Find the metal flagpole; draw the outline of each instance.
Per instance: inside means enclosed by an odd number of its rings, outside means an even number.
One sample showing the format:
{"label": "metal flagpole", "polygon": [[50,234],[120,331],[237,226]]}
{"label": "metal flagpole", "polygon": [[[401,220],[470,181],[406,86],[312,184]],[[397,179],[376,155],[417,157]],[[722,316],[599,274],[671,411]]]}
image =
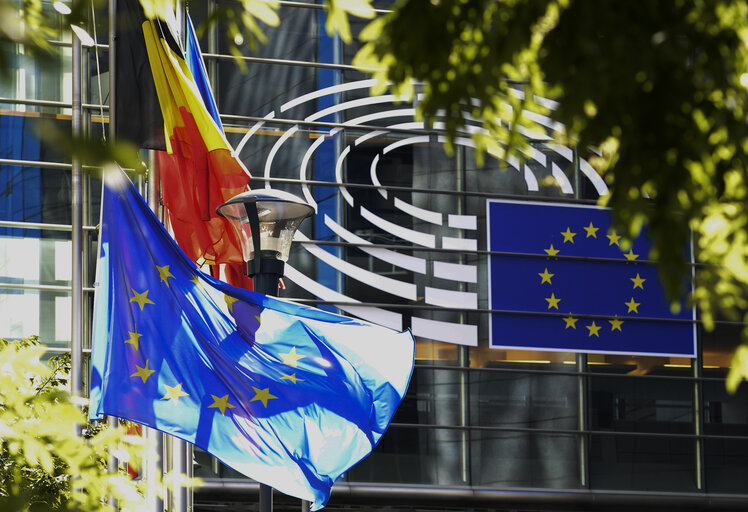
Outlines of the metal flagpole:
{"label": "metal flagpole", "polygon": [[[109,136],[110,144],[115,144],[116,138],[115,122],[116,110],[115,106],[116,88],[116,64],[115,60],[116,50],[116,43],[115,30],[116,18],[117,0],[109,0],[109,107]],[[108,461],[108,470],[110,474],[116,474],[118,470],[117,459],[110,453]],[[111,416],[107,419],[109,428],[118,428],[118,423],[117,418]],[[117,504],[114,496],[110,494],[108,500],[111,507],[117,510]]]}
{"label": "metal flagpole", "polygon": [[[83,271],[82,251],[83,247],[82,208],[83,197],[80,158],[74,154],[72,160],[71,192],[72,198],[72,213],[71,217],[72,231],[71,235],[72,257],[72,294],[71,342],[71,393],[74,398],[82,397],[82,355],[83,321],[82,275]],[[72,37],[72,135],[76,144],[82,144],[82,109],[81,42],[78,36],[73,32]]]}
{"label": "metal flagpole", "polygon": [[[176,475],[185,475],[189,476],[188,465],[191,466],[192,460],[191,453],[192,455],[191,445],[180,439],[169,435],[169,441],[171,445],[171,451],[170,455],[171,463],[171,472]],[[188,503],[192,501],[192,490],[179,484],[171,490],[172,501],[169,512],[189,512]],[[176,0],[175,12],[176,16],[178,36],[184,48],[185,43],[185,3],[181,0]]]}

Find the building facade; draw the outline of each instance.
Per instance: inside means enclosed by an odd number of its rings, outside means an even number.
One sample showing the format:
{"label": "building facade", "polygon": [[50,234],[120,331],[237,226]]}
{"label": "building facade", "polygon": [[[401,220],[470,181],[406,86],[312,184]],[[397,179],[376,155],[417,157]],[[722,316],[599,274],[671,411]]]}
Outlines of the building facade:
{"label": "building facade", "polygon": [[[493,199],[592,205],[608,188],[587,163],[585,152],[558,146],[549,138],[537,137],[524,160],[501,161],[489,155],[479,166],[469,137],[471,125],[448,155],[438,120],[430,129],[415,119],[415,103],[389,95],[372,96],[368,75],[350,65],[357,46],[347,46],[324,31],[325,12],[318,3],[280,1],[281,26],[265,29],[269,42],[244,55],[245,73],[227,52],[220,24],[200,40],[227,136],[253,175],[252,188],[268,186],[290,191],[317,205],[318,214],[303,226],[286,269],[284,296],[398,329],[412,329],[417,341],[416,364],[409,390],[387,434],[372,455],[351,469],[335,487],[328,509],[511,510],[602,510],[637,507],[664,509],[744,509],[748,507],[748,391],[744,383],[734,396],[724,390],[730,355],[740,342],[741,324],[721,320],[710,333],[697,324],[697,358],[489,348],[490,310],[486,203]],[[71,130],[73,70],[69,37],[61,29],[53,61],[40,62],[18,45],[2,44],[13,67],[12,78],[0,87],[0,337],[11,339],[38,334],[52,352],[70,350],[72,306],[72,188],[70,159],[64,150],[39,138],[39,130]],[[82,49],[83,127],[88,137],[99,138],[107,133],[109,68],[107,11],[95,11],[87,28],[99,45]],[[196,449],[194,471],[206,484],[195,493],[195,510],[256,509],[257,485]],[[83,169],[83,354],[89,354],[100,184],[96,169]],[[196,24],[216,8],[214,1],[200,1],[188,5]],[[277,508],[296,509],[298,502],[278,496]],[[353,19],[356,32],[365,24]]]}

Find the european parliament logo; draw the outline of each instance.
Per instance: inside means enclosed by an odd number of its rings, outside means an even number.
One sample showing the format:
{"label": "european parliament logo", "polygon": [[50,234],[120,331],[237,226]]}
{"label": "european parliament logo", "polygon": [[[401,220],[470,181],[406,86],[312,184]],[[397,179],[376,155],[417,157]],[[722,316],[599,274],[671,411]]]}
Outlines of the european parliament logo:
{"label": "european parliament logo", "polygon": [[622,237],[612,229],[609,210],[592,206],[548,204],[489,200],[487,204],[489,261],[489,302],[492,309],[489,338],[491,347],[561,351],[695,357],[695,326],[693,309],[683,307],[676,314],[672,310],[658,278],[656,264],[647,260],[650,245],[644,232],[625,252],[621,247]]}

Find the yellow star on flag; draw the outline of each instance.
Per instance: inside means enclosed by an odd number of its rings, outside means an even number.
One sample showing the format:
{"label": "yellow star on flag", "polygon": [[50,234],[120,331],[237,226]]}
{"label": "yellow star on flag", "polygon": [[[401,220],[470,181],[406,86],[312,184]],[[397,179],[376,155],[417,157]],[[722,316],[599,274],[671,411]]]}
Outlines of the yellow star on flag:
{"label": "yellow star on flag", "polygon": [[279,354],[283,360],[283,364],[286,364],[293,367],[297,367],[297,362],[302,358],[307,357],[303,355],[298,355],[296,352],[296,348],[292,347],[289,353],[279,353]]}
{"label": "yellow star on flag", "polygon": [[273,399],[279,398],[269,393],[269,388],[262,389],[252,386],[252,387],[256,394],[250,401],[251,402],[258,400],[262,402],[266,408],[268,400]]}
{"label": "yellow star on flag", "polygon": [[633,261],[637,259],[639,255],[634,253],[633,252],[632,248],[629,252],[624,254],[624,255],[628,261]]}
{"label": "yellow star on flag", "polygon": [[144,368],[136,365],[137,371],[130,377],[137,377],[141,378],[143,383],[146,383],[147,379],[156,371],[149,368],[149,360],[146,360],[146,364]]}
{"label": "yellow star on flag", "polygon": [[218,408],[223,416],[227,408],[232,409],[236,407],[232,404],[228,402],[228,394],[220,398],[216,396],[211,394],[214,401],[208,408]]}
{"label": "yellow star on flag", "polygon": [[288,375],[282,373],[281,381],[282,380],[289,380],[293,382],[295,384],[300,381],[304,381],[306,379],[297,378],[295,373]]}
{"label": "yellow star on flag", "polygon": [[543,273],[538,273],[538,274],[542,279],[541,284],[545,283],[552,284],[551,279],[555,274],[549,272],[547,268],[546,267]]}
{"label": "yellow star on flag", "polygon": [[198,276],[196,275],[195,274],[191,280],[191,282],[199,286],[202,286],[202,284],[200,281]]}
{"label": "yellow star on flag", "polygon": [[548,301],[548,309],[554,308],[558,310],[558,304],[561,300],[560,298],[556,298],[554,293],[553,292],[550,298],[545,298],[546,301]]}
{"label": "yellow star on flag", "polygon": [[171,274],[169,269],[170,265],[167,265],[163,266],[155,266],[158,270],[160,277],[160,279],[164,282],[168,288],[169,286],[168,278],[173,278],[175,277]]}
{"label": "yellow star on flag", "polygon": [[133,345],[135,348],[135,350],[139,350],[139,339],[142,335],[136,332],[134,332],[128,331],[130,337],[124,341],[124,343]]}
{"label": "yellow star on flag", "polygon": [[574,243],[574,236],[577,234],[573,232],[572,233],[569,227],[566,228],[568,229],[564,232],[560,232],[564,238],[563,243],[569,242]]}
{"label": "yellow star on flag", "polygon": [[599,336],[598,332],[601,328],[601,326],[597,326],[593,320],[592,324],[588,326],[584,326],[589,330],[589,335],[590,337],[594,335],[595,336],[599,338]]}
{"label": "yellow star on flag", "polygon": [[175,386],[171,386],[165,385],[167,391],[165,395],[160,400],[166,400],[173,399],[176,404],[181,396],[188,396],[188,393],[182,391],[182,383],[179,383]]}
{"label": "yellow star on flag", "polygon": [[629,307],[627,312],[629,313],[633,312],[638,314],[638,307],[640,303],[635,302],[633,297],[632,297],[629,302],[625,302],[624,304]]}
{"label": "yellow star on flag", "polygon": [[229,310],[229,311],[233,313],[233,303],[235,303],[238,299],[224,294],[224,298]]}
{"label": "yellow star on flag", "polygon": [[550,248],[544,250],[547,254],[549,256],[554,256],[558,254],[559,250],[555,249],[552,243],[550,246]]}
{"label": "yellow star on flag", "polygon": [[637,273],[636,277],[632,278],[630,278],[634,284],[633,287],[634,289],[638,288],[643,289],[643,283],[647,280],[643,278],[641,278],[639,273]]}
{"label": "yellow star on flag", "polygon": [[589,225],[589,226],[583,228],[586,232],[586,238],[593,237],[593,238],[597,238],[596,233],[599,229],[598,227],[594,227],[593,223],[591,221]]}
{"label": "yellow star on flag", "polygon": [[616,231],[611,231],[611,233],[605,236],[609,239],[609,246],[612,245],[619,245],[619,241],[621,238],[621,236],[617,235]]}
{"label": "yellow star on flag", "polygon": [[611,331],[613,331],[617,330],[622,332],[621,325],[622,327],[623,321],[617,318],[617,317],[612,320],[608,320],[611,324]]}
{"label": "yellow star on flag", "polygon": [[143,309],[145,304],[155,304],[151,300],[147,298],[148,290],[144,292],[140,293],[137,292],[133,289],[131,289],[134,296],[129,299],[129,302],[136,302],[140,306],[141,312]]}
{"label": "yellow star on flag", "polygon": [[570,327],[574,329],[576,329],[576,323],[578,319],[573,317],[570,312],[568,317],[563,318],[563,319],[565,323],[565,329],[567,329]]}

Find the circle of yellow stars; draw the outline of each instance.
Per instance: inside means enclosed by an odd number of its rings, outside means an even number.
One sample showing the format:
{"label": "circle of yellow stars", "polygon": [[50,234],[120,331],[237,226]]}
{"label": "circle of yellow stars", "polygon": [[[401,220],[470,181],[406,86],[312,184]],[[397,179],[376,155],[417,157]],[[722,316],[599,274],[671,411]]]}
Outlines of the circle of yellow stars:
{"label": "circle of yellow stars", "polygon": [[[560,247],[567,243],[574,244],[578,233],[571,230],[571,226],[567,226],[566,230],[560,232],[563,239],[560,243]],[[588,332],[588,337],[600,337],[600,331],[604,326],[604,322],[599,325],[593,319],[589,325],[584,325]],[[547,304],[547,309],[559,311],[559,304],[563,301],[552,292],[545,300]],[[561,318],[564,322],[564,329],[577,329],[577,323],[580,319],[569,312],[568,316]],[[541,279],[540,284],[553,285],[552,279],[555,275],[545,266],[543,271],[537,274]],[[632,296],[629,301],[623,303],[626,308],[626,313],[639,313],[638,308],[641,304]],[[591,220],[589,225],[582,228],[585,233],[585,238],[598,238],[597,233],[600,228],[595,226]],[[606,320],[610,325],[610,332],[616,331],[623,332],[622,327],[624,322],[615,315],[613,319]],[[609,246],[615,245],[620,247],[622,236],[611,230],[606,236]],[[644,284],[647,279],[641,277],[639,272],[635,276],[630,278],[633,284],[632,290],[640,289],[644,291]],[[557,248],[552,243],[544,251],[549,258],[556,256],[560,253],[561,249]],[[630,249],[628,253],[622,253],[628,262],[635,262],[639,256]]]}
{"label": "circle of yellow stars", "polygon": [[[178,381],[174,387],[164,383],[166,393],[159,399],[174,404],[178,404],[181,398],[191,396],[188,392],[182,389],[183,383]],[[217,409],[222,415],[238,406],[231,403],[229,393],[222,396],[211,394],[212,402],[207,409]],[[156,304],[148,298],[149,290],[141,291],[131,288],[131,296],[128,302],[135,303],[141,312],[145,310],[146,306]],[[142,384],[146,384],[151,377],[157,370],[150,367],[150,360],[146,358],[143,366],[135,364],[136,371],[129,376],[140,380]],[[266,408],[269,402],[279,398],[270,392],[270,388],[260,388],[251,386],[255,394],[249,402],[260,402]],[[287,353],[278,353],[281,363],[296,369],[299,361],[307,356],[298,353],[294,345]],[[133,331],[128,330],[128,337],[123,340],[124,344],[131,345],[134,351],[140,352],[140,339],[142,335],[135,326]],[[177,279],[170,271],[170,265],[156,266],[160,280],[168,289],[170,285],[169,279]],[[287,373],[280,372],[282,381],[289,381],[294,384],[305,381],[294,372]],[[238,300],[227,295],[223,296],[230,311],[233,311],[233,304]],[[202,287],[198,274],[194,275],[191,281],[195,286]],[[137,309],[132,312],[137,313]]]}

